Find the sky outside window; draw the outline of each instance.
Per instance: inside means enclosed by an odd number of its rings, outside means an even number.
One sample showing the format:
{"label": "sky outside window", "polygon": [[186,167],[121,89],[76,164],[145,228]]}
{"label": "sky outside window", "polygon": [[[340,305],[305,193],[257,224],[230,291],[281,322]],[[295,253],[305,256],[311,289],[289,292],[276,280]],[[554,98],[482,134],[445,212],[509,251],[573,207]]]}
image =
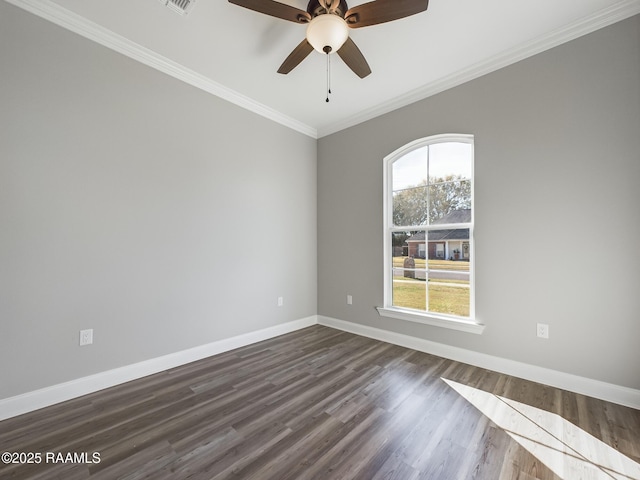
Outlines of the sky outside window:
{"label": "sky outside window", "polygon": [[427,179],[427,158],[429,158],[429,173],[431,177],[445,178],[449,174],[471,179],[471,144],[458,142],[445,142],[434,144],[414,150],[393,163],[393,190],[398,191],[419,184]]}

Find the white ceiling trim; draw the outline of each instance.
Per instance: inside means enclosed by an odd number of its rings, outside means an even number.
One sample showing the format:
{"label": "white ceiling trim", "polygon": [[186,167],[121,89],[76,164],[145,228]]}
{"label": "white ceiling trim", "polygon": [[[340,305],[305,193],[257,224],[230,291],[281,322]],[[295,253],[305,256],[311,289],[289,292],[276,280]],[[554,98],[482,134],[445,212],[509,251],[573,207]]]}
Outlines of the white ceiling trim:
{"label": "white ceiling trim", "polygon": [[49,0],[4,0],[7,2],[104,46],[191,85],[276,122],[313,138],[317,138],[317,130],[310,126],[275,110],[216,82],[161,55],[78,15]]}
{"label": "white ceiling trim", "polygon": [[323,137],[416,102],[517,62],[602,28],[640,13],[640,0],[623,0],[618,3],[601,11],[519,46],[505,51],[486,60],[454,73],[437,81],[425,85],[373,108],[361,112],[344,120],[327,125],[318,129],[318,138]]}
{"label": "white ceiling trim", "polygon": [[427,84],[412,91],[340,121],[323,126],[317,129],[254,100],[214,81],[190,69],[76,14],[49,0],[3,0],[71,31],[191,85],[301,133],[316,139],[358,124],[441,92],[479,77],[634,15],[640,13],[640,0],[623,0],[612,6],[522,45],[505,51],[486,60],[461,70],[435,82]]}

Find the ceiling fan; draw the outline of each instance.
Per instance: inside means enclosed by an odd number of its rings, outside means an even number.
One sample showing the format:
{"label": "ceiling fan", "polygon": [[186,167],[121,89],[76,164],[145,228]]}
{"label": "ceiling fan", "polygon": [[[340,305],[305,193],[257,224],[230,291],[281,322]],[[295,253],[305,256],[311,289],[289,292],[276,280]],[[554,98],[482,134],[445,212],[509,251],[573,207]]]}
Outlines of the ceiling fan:
{"label": "ceiling fan", "polygon": [[300,24],[307,24],[306,38],[295,48],[278,69],[278,73],[287,74],[303,61],[314,49],[322,53],[328,54],[336,52],[349,68],[362,79],[371,73],[371,69],[360,50],[349,36],[349,28],[357,28],[379,24],[403,18],[425,11],[428,6],[428,0],[376,0],[349,8],[345,0],[310,0],[306,11],[272,0],[229,0],[229,2],[254,11]]}

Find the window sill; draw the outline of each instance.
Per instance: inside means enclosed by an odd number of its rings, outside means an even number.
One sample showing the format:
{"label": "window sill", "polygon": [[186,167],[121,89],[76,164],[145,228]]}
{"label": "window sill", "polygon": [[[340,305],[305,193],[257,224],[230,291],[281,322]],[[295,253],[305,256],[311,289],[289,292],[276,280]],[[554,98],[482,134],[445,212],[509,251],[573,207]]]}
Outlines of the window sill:
{"label": "window sill", "polygon": [[467,321],[454,318],[450,318],[445,316],[438,316],[431,314],[423,314],[407,310],[390,307],[376,307],[380,316],[388,317],[403,320],[455,330],[478,334],[482,334],[486,325],[477,323],[473,321]]}

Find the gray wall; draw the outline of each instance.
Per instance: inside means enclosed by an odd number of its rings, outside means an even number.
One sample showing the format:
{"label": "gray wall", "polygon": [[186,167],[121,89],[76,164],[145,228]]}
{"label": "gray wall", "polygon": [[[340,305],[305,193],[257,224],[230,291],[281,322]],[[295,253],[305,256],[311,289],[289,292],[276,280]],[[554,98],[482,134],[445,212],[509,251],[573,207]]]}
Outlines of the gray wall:
{"label": "gray wall", "polygon": [[[324,315],[633,388],[640,388],[640,131],[640,19],[639,15],[438,95],[321,139],[318,150],[318,314]],[[478,320],[487,326],[482,336],[380,317],[373,308],[383,303],[382,232],[382,158],[411,140],[441,133],[466,133],[475,135],[476,311]],[[550,340],[536,339],[536,322],[550,324]],[[345,294],[353,294],[353,306],[346,305]]]}
{"label": "gray wall", "polygon": [[[640,17],[633,18],[441,94],[320,140],[313,140],[182,83],[0,1],[0,399],[318,313],[622,385],[640,389],[639,317],[640,227]],[[476,135],[476,188],[477,316],[488,327],[481,336],[381,318],[373,308],[382,304],[382,157],[415,138],[450,132]],[[78,330],[94,328],[95,345],[79,348]],[[535,322],[550,323],[550,340],[535,338]],[[345,294],[354,295],[354,305],[346,306]],[[279,295],[285,297],[285,307],[275,306]]]}
{"label": "gray wall", "polygon": [[[189,86],[0,1],[0,366],[0,399],[9,396],[316,314],[316,141]],[[79,348],[78,331],[84,328],[94,328],[95,345]],[[275,306],[279,295],[284,296],[284,307]]]}

